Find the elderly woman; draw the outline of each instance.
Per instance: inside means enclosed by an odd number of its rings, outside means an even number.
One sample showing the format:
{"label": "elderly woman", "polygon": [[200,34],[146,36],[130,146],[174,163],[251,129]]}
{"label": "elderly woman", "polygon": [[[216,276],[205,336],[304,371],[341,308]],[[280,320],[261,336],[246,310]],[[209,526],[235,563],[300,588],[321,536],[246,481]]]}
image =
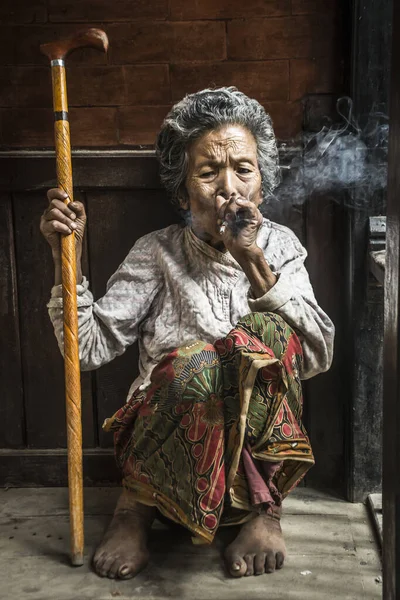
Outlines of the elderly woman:
{"label": "elderly woman", "polygon": [[82,370],[98,369],[138,340],[140,351],[140,375],[132,385],[126,404],[103,425],[114,432],[116,459],[123,473],[123,490],[110,525],[92,561],[99,576],[130,578],[148,562],[146,538],[157,512],[191,531],[195,543],[211,543],[219,526],[242,524],[238,537],[225,551],[226,566],[233,577],[274,571],[282,567],[286,552],[280,525],[281,502],[315,462],[303,422],[301,381],[328,369],[331,363],[334,331],[332,323],[317,304],[304,264],[307,253],[291,230],[262,217],[259,208],[278,182],[277,149],[270,118],[260,104],[231,87],[203,91],[187,96],[173,107],[161,127],[156,146],[163,184],[184,217],[184,223],[150,233],[137,241],[108,284],[105,296],[95,302],[79,266],[86,218],[84,208],[79,202],[64,205],[65,194],[59,190],[49,190],[50,204],[41,219],[41,229],[52,248],[55,265],[55,284],[48,307],[61,350],[63,345],[59,234],[77,233],[79,337]]}

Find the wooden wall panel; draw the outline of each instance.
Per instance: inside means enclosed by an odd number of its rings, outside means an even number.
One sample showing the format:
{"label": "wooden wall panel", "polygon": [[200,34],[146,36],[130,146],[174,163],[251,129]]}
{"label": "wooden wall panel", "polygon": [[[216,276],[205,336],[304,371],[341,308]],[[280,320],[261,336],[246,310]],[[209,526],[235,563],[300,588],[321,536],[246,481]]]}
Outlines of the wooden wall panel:
{"label": "wooden wall panel", "polygon": [[0,447],[18,448],[24,446],[24,414],[19,333],[18,308],[15,263],[11,195],[0,194]]}
{"label": "wooden wall panel", "polygon": [[[369,217],[386,214],[386,190],[376,192],[355,186],[350,192],[350,202],[363,209],[353,211],[351,222],[351,244],[349,250],[349,259],[352,265],[352,287],[353,299],[351,317],[351,336],[353,343],[352,371],[350,378],[352,388],[349,451],[351,458],[350,471],[348,475],[348,498],[354,502],[364,501],[369,492],[380,492],[382,479],[381,457],[382,439],[382,339],[383,304],[380,291],[370,285],[367,259],[368,255]],[[392,0],[368,0],[353,3],[352,64],[350,95],[353,100],[353,117],[363,129],[371,115],[377,110],[382,114],[388,114],[392,50],[392,21],[397,3]],[[365,139],[369,150],[369,161],[384,169],[384,153],[378,156],[374,140],[366,135]],[[366,431],[366,416],[370,425]],[[399,102],[395,97],[394,106]],[[393,40],[398,40],[395,32]]]}
{"label": "wooden wall panel", "polygon": [[277,136],[282,140],[297,136],[302,130],[302,101],[307,94],[342,95],[347,42],[344,28],[346,3],[342,1],[278,0],[207,0],[192,2],[187,0],[107,1],[41,0],[37,10],[29,0],[7,1],[0,4],[0,39],[2,46],[0,57],[0,109],[4,122],[0,136],[2,147],[39,148],[53,145],[49,70],[46,58],[40,54],[39,43],[63,38],[84,25],[103,24],[111,44],[107,57],[90,49],[71,55],[68,62],[68,89],[72,142],[83,147],[153,145],[160,125],[171,104],[190,92],[217,85],[234,86],[266,106],[272,117]]}
{"label": "wooden wall panel", "polygon": [[346,469],[345,453],[346,415],[345,407],[350,405],[349,399],[350,395],[346,347],[352,342],[346,336],[345,326],[347,289],[346,284],[346,240],[345,213],[343,207],[331,198],[315,195],[308,199],[306,222],[306,243],[308,254],[306,264],[318,303],[332,320],[336,327],[334,360],[330,370],[305,382],[306,410],[306,421],[317,464],[310,471],[307,476],[308,485],[327,487],[344,492]]}
{"label": "wooden wall panel", "polygon": [[[28,449],[18,450],[0,449],[0,481],[2,485],[15,487],[60,486],[64,487],[68,486],[67,466],[67,449]],[[95,448],[83,450],[83,474],[85,486],[99,486],[120,485],[120,475],[112,451]]]}
{"label": "wooden wall panel", "polygon": [[[91,268],[91,288],[96,299],[104,294],[107,281],[125,257],[137,239],[149,232],[165,227],[170,224],[176,222],[178,218],[167,199],[164,190],[128,190],[121,192],[96,190],[88,194],[88,211],[89,249]],[[96,372],[97,406],[100,445],[104,447],[112,446],[112,435],[104,433],[101,428],[105,418],[110,416],[125,403],[129,388],[138,373],[138,353],[136,343],[122,355],[113,360],[111,364],[103,366]]]}
{"label": "wooden wall panel", "polygon": [[[13,206],[16,247],[16,275],[21,311],[20,317],[21,327],[22,379],[26,409],[26,450],[12,450],[12,444],[6,439],[0,454],[0,462],[7,461],[0,470],[0,481],[16,485],[44,484],[60,485],[65,483],[65,432],[63,369],[62,361],[46,308],[53,280],[53,268],[50,251],[39,232],[40,216],[46,205],[45,191],[54,185],[54,159],[45,152],[34,157],[6,155],[1,163],[4,173],[0,186],[14,190]],[[332,371],[317,377],[306,385],[306,423],[310,431],[317,462],[307,478],[308,484],[341,490],[345,471],[345,416],[344,407],[349,389],[349,376],[343,367],[343,347],[347,345],[343,328],[346,283],[343,268],[345,261],[341,207],[329,200],[312,198],[306,205],[297,204],[286,196],[283,200],[280,196],[262,209],[269,219],[290,226],[310,251],[307,265],[318,301],[338,326],[335,361]],[[140,236],[179,220],[160,186],[155,157],[139,152],[111,154],[107,152],[88,154],[83,152],[74,154],[76,196],[86,201],[88,216],[87,250],[83,269],[89,280],[95,299],[104,295],[107,281]],[[101,426],[105,418],[110,416],[125,403],[128,390],[138,372],[138,349],[134,344],[124,355],[94,372],[82,374],[83,390],[83,425],[85,446],[94,458],[87,462],[85,476],[90,484],[118,481],[118,472],[113,468],[112,435],[103,433]],[[3,238],[8,240],[10,224],[5,230],[3,217],[0,223]],[[281,156],[283,164],[290,163],[292,155],[285,152]],[[6,410],[14,416],[15,409],[10,400]],[[6,211],[1,213],[11,218],[11,207],[6,203]],[[16,465],[20,465],[20,473],[13,473]]]}
{"label": "wooden wall panel", "polygon": [[[35,448],[66,447],[66,440],[64,386],[63,363],[49,318],[46,306],[49,299],[54,276],[51,252],[39,230],[40,217],[47,204],[45,192],[18,194],[14,195],[14,205],[18,286],[20,302],[22,364],[26,413],[26,436],[27,446]],[[84,446],[94,445],[91,375],[86,373],[82,378],[83,420]]]}

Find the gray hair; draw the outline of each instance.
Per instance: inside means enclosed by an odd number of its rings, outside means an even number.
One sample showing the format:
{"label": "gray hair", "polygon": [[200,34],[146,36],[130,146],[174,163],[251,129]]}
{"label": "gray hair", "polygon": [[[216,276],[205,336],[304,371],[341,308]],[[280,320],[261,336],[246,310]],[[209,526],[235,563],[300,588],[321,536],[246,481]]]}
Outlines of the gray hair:
{"label": "gray hair", "polygon": [[263,198],[267,198],[280,181],[280,172],[278,164],[278,152],[271,119],[259,102],[247,96],[233,87],[224,87],[216,89],[206,89],[186,96],[179,102],[174,105],[162,124],[156,143],[156,154],[159,160],[161,180],[174,204],[179,206],[182,198],[186,196],[185,182],[188,170],[188,150],[190,143],[207,132],[229,124],[241,125],[247,128],[254,137],[257,145],[258,165],[261,174]]}

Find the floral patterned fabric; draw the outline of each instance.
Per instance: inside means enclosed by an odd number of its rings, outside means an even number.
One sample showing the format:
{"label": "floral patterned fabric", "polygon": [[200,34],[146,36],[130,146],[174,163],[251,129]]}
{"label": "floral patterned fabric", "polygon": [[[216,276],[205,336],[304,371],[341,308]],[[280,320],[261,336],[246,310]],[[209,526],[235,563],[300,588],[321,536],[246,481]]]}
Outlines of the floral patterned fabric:
{"label": "floral patterned fabric", "polygon": [[241,319],[228,335],[212,344],[200,341],[177,349],[164,358],[152,372],[151,385],[146,391],[137,390],[123,407],[110,419],[106,420],[105,429],[114,431],[116,459],[123,473],[123,485],[136,494],[138,501],[158,508],[161,513],[192,531],[198,543],[211,542],[219,525],[237,524],[249,519],[255,511],[243,462],[243,448],[256,461],[267,461],[276,465],[271,486],[275,502],[279,503],[300,480],[314,462],[309,440],[302,424],[302,391],[299,376],[303,361],[300,341],[292,329],[279,315],[272,313],[252,313]]}

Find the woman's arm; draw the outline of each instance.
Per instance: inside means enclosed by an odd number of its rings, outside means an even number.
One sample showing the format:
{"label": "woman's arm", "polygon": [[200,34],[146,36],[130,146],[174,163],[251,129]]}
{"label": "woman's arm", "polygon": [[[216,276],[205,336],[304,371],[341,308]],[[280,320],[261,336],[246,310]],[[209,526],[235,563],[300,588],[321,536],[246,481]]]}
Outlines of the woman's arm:
{"label": "woman's arm", "polygon": [[278,225],[271,229],[266,247],[259,247],[259,233],[263,223],[263,218],[255,203],[241,198],[234,198],[221,208],[220,223],[225,222],[227,226],[222,237],[225,245],[244,271],[250,283],[248,303],[252,312],[274,312],[282,316],[298,335],[302,344],[304,360],[301,376],[305,380],[330,368],[333,352],[334,326],[330,319],[318,305],[314,295],[304,263],[307,253],[291,230]]}
{"label": "woman's arm", "polygon": [[[138,240],[122,264],[108,282],[106,294],[96,303],[84,277],[82,283],[77,286],[78,300],[79,348],[82,370],[93,370],[109,362],[115,357],[123,353],[127,347],[136,341],[140,324],[146,316],[155,297],[162,285],[162,278],[158,268],[155,253],[155,244],[151,234]],[[61,352],[63,352],[63,324],[62,289],[59,285],[52,288],[52,297],[47,306]]]}
{"label": "woman's arm", "polygon": [[277,280],[276,275],[271,270],[265,258],[262,250],[257,247],[247,256],[239,256],[240,264],[248,279],[253,293],[256,298],[260,297],[267,293],[275,284]]}
{"label": "woman's arm", "polygon": [[287,228],[281,226],[276,230],[272,230],[268,242],[268,248],[264,249],[266,264],[269,260],[276,278],[275,284],[263,294],[257,293],[256,289],[251,285],[248,301],[250,309],[254,312],[274,312],[282,316],[298,335],[302,344],[304,359],[303,370],[301,374],[302,379],[307,379],[321,372],[328,370],[331,364],[333,355],[334,327],[333,323],[317,303],[304,263],[307,253],[293,232]]}
{"label": "woman's arm", "polygon": [[162,278],[156,262],[156,246],[151,234],[140,239],[107,284],[107,293],[96,303],[89,289],[87,280],[82,277],[81,259],[83,239],[87,220],[84,205],[79,202],[65,204],[67,196],[63,190],[54,187],[46,193],[50,204],[41,217],[40,230],[51,247],[55,270],[55,283],[48,306],[51,319],[61,352],[63,353],[63,307],[61,277],[61,259],[60,236],[75,233],[77,268],[78,323],[79,349],[82,370],[94,369],[110,361],[116,356],[122,354],[126,348],[137,339],[140,322],[144,319],[162,283]]}

